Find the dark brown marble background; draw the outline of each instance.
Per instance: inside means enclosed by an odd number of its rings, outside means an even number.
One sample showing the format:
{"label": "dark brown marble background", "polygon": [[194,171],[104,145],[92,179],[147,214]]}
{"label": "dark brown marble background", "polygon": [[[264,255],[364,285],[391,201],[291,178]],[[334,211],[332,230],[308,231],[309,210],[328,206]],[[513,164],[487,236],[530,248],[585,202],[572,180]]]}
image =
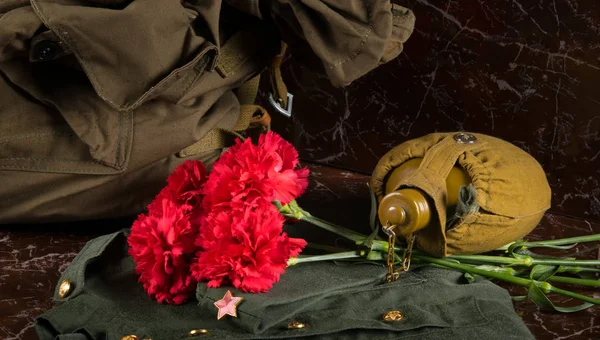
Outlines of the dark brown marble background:
{"label": "dark brown marble background", "polygon": [[285,64],[284,77],[290,90],[294,95],[294,117],[292,122],[280,116],[274,118],[274,129],[294,142],[304,159],[369,174],[379,158],[391,148],[401,142],[433,132],[463,130],[488,134],[510,141],[533,155],[544,167],[553,191],[552,212],[600,221],[600,3],[596,0],[475,0],[471,1],[425,0],[394,0],[399,4],[412,9],[417,19],[415,31],[405,46],[405,52],[397,59],[383,66],[344,89],[333,88],[324,77],[311,71],[292,60]]}

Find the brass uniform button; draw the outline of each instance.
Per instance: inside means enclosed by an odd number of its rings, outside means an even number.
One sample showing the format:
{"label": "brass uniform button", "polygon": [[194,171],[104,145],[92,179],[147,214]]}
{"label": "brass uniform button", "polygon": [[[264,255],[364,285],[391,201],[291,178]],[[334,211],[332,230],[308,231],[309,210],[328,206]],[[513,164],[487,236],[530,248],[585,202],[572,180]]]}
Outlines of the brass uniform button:
{"label": "brass uniform button", "polygon": [[204,335],[208,335],[209,333],[207,329],[194,329],[189,332],[189,335],[193,337],[195,336]]}
{"label": "brass uniform button", "polygon": [[462,132],[454,135],[454,138],[457,143],[464,144],[474,144],[476,141],[477,143],[477,137],[471,134]]}
{"label": "brass uniform button", "polygon": [[[123,337],[122,336],[121,340],[139,340],[139,337],[135,335],[127,335]],[[153,340],[150,338],[144,338],[141,340]]]}
{"label": "brass uniform button", "polygon": [[306,328],[307,325],[303,323],[299,322],[292,322],[288,324],[288,329],[301,329]]}
{"label": "brass uniform button", "polygon": [[70,292],[71,290],[71,285],[69,280],[63,280],[59,287],[59,297],[62,298],[66,297]]}
{"label": "brass uniform button", "polygon": [[396,310],[385,313],[383,316],[383,320],[386,322],[393,322],[402,320],[404,316],[402,312]]}
{"label": "brass uniform button", "polygon": [[138,340],[139,338],[135,335],[127,335],[123,337],[122,336],[121,340]]}

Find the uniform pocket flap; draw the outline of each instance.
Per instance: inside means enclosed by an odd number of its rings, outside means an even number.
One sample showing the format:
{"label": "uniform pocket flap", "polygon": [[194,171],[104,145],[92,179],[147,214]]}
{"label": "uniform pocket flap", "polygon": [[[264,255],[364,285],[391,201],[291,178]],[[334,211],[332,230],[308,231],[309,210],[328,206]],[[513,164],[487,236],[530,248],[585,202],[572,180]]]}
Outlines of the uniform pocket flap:
{"label": "uniform pocket flap", "polygon": [[[424,278],[412,272],[404,273],[399,280],[389,284],[383,284],[386,272],[386,267],[368,264],[339,265],[329,262],[319,262],[298,265],[290,268],[282,276],[280,282],[276,283],[269,292],[260,294],[245,293],[228,286],[215,289],[207,288],[204,283],[199,283],[197,291],[197,298],[203,309],[210,311],[216,316],[218,309],[212,304],[222,298],[227,290],[231,290],[232,295],[244,298],[237,308],[239,317],[227,321],[236,327],[254,334],[260,334],[277,327],[298,315],[305,312],[309,314],[318,312],[317,306],[325,305],[334,299],[345,299],[371,290],[378,291],[384,286],[390,288],[394,287],[398,288],[416,285],[426,282]],[[326,308],[335,307],[335,303]]]}
{"label": "uniform pocket flap", "polygon": [[196,20],[197,14],[186,8],[179,2],[152,0],[142,3],[134,1],[119,8],[105,8],[93,6],[79,0],[33,0],[32,5],[40,18],[74,54],[85,72],[98,95],[114,109],[122,111],[132,110],[151,98],[158,88],[165,88],[171,86],[188,70],[200,65],[206,66],[205,57],[215,59],[218,39],[215,35],[219,14],[218,4],[202,6],[209,12],[204,13],[209,20]]}

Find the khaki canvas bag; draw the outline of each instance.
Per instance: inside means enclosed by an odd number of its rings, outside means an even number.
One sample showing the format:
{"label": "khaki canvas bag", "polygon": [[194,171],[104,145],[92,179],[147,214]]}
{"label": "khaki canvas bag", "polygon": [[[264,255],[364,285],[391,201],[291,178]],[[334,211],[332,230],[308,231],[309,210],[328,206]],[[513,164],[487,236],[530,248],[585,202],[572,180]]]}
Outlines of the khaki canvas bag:
{"label": "khaki canvas bag", "polygon": [[258,86],[258,75],[268,68],[275,107],[289,113],[288,95],[279,70],[286,44],[295,55],[308,58],[302,61],[328,76],[334,86],[346,85],[399,54],[413,29],[415,16],[409,10],[382,0],[241,1],[87,0],[0,0],[0,223],[30,223],[105,218],[138,214],[164,184],[167,175],[186,159],[197,159],[210,166],[233,139],[251,127],[261,131],[269,127],[268,118],[263,109],[252,106]]}

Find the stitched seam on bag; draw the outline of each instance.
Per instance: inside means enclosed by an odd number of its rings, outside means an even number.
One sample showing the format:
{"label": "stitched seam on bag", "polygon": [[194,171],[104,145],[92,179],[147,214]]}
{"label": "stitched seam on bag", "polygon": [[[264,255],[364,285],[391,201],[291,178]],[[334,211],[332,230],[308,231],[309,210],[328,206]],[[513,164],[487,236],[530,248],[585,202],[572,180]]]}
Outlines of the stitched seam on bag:
{"label": "stitched seam on bag", "polygon": [[89,170],[71,169],[53,168],[49,167],[45,168],[36,167],[18,166],[6,166],[0,165],[0,169],[7,169],[30,170],[34,170],[44,172],[58,172],[62,173],[81,174],[112,174],[117,173],[123,170]]}
{"label": "stitched seam on bag", "polygon": [[[117,130],[119,131],[118,135],[117,150],[117,162],[113,163],[104,162],[100,161],[92,161],[70,160],[64,160],[47,158],[25,157],[0,158],[0,160],[23,160],[46,161],[53,162],[72,163],[91,164],[95,164],[108,165],[114,167],[121,167],[124,162],[118,163],[120,157],[121,135],[122,134],[121,130],[122,128],[120,123],[122,114],[119,114],[118,122],[118,126]],[[44,170],[40,168],[30,167],[2,166],[0,166],[2,168],[16,168],[25,169],[29,168],[37,170]],[[130,124],[128,124],[126,136],[129,137],[130,133],[131,128]],[[128,137],[125,146],[127,148],[129,145],[129,138]],[[130,116],[131,112],[126,115],[128,115],[128,120],[130,120]],[[60,169],[56,169],[56,171],[63,171]]]}
{"label": "stitched seam on bag", "polygon": [[45,161],[54,162],[67,163],[74,163],[95,164],[102,164],[98,161],[91,161],[69,160],[65,160],[48,158],[26,157],[13,157],[11,158],[0,158],[0,160],[5,160],[9,161],[14,160],[24,160]]}
{"label": "stitched seam on bag", "polygon": [[[49,158],[29,157],[18,157],[0,158],[0,160],[9,161],[28,160],[50,162],[67,163],[90,164],[108,165],[109,166],[119,168],[120,171],[126,160],[124,158],[122,162],[118,162],[120,156],[122,127],[120,126],[121,114],[119,114],[118,127],[119,132],[117,146],[117,163],[111,163],[95,160],[97,161],[69,160],[65,160]],[[50,170],[73,173],[109,173],[114,171],[112,170],[105,170],[89,171],[76,169],[68,171],[65,169],[40,168],[36,167],[0,165],[0,168],[5,169],[28,169],[44,171],[45,170]],[[129,138],[131,131],[131,126],[129,123],[125,134],[127,138],[125,146],[126,150],[129,146]],[[35,135],[32,136],[55,135],[66,134],[75,135],[71,133],[62,133],[58,132],[56,133],[50,133]],[[131,118],[131,111],[126,115],[129,121]]]}
{"label": "stitched seam on bag", "polygon": [[164,86],[165,83],[167,83],[177,76],[190,68],[195,68],[198,63],[202,59],[207,55],[209,51],[213,50],[217,50],[216,46],[210,46],[206,47],[200,52],[189,62],[185,65],[180,68],[171,71],[166,77],[161,80],[157,84],[153,86],[147,91],[136,101],[132,104],[128,105],[119,106],[119,108],[124,109],[129,109],[138,105],[142,102],[148,97]]}
{"label": "stitched seam on bag", "polygon": [[[189,91],[194,83],[196,83],[196,80],[199,80],[203,78],[207,75],[206,68],[209,64],[209,60],[204,60],[204,64],[205,64],[202,68],[202,70],[198,70],[195,66],[192,70],[197,73],[192,77],[190,77],[190,79],[187,83],[186,82],[182,88],[181,94],[179,95],[175,98],[175,102],[179,102]],[[197,65],[201,64],[199,62]]]}
{"label": "stitched seam on bag", "polygon": [[[75,54],[80,56],[79,61],[85,66],[86,72],[91,79],[93,84],[98,88],[97,95],[104,100],[110,103],[116,107],[121,107],[101,94],[104,90],[94,73],[81,52],[73,41],[70,37],[68,32],[60,25],[56,25],[56,28],[63,32],[62,36],[66,41],[69,46],[74,52]],[[118,122],[118,126],[117,131],[119,131],[117,147],[117,158],[114,163],[98,161],[99,164],[107,165],[113,167],[118,167],[120,148],[120,134],[121,136],[120,125],[121,113],[119,113]],[[37,12],[41,14],[41,10]]]}
{"label": "stitched seam on bag", "polygon": [[118,132],[117,141],[117,145],[115,155],[115,160],[114,164],[116,167],[119,163],[120,161],[120,149],[122,131],[121,122],[122,118],[122,114],[120,113],[118,114],[117,125],[117,134]]}
{"label": "stitched seam on bag", "polygon": [[[134,112],[130,111],[127,114],[127,129],[125,135],[126,140],[125,142],[124,151],[127,152],[129,148],[131,131],[132,129],[132,125],[133,113]],[[118,168],[122,169],[123,168],[126,161],[127,161],[127,157],[123,155],[123,160],[118,166]],[[119,148],[120,150],[120,145]]]}
{"label": "stitched seam on bag", "polygon": [[373,29],[373,12],[370,3],[367,3],[367,15],[369,19],[368,24],[368,28],[361,42],[355,51],[350,54],[346,59],[342,60],[330,65],[328,69],[333,69],[337,67],[341,66],[357,58],[363,51],[365,45]]}
{"label": "stitched seam on bag", "polygon": [[[103,95],[104,89],[95,74],[92,67],[87,62],[85,57],[77,47],[73,40],[71,39],[67,30],[62,27],[62,25],[56,25],[55,27],[62,33],[61,36],[66,42],[68,46],[72,49],[75,54],[79,56],[78,60],[85,66],[85,72],[91,79],[94,87],[97,88],[97,95],[104,100],[120,110],[130,109],[138,105],[159,88],[180,73],[187,70],[188,68],[196,66],[197,62],[207,54],[209,50],[214,49],[209,46],[199,53],[189,64],[184,66],[176,71],[171,73],[149,89],[143,94],[132,104],[119,105]],[[41,16],[41,12],[32,2],[32,5]],[[51,28],[50,24],[43,20],[46,25]]]}
{"label": "stitched seam on bag", "polygon": [[[121,107],[115,103],[101,94],[104,90],[95,74],[78,47],[76,45],[69,35],[69,33],[60,25],[50,25],[44,18],[43,20],[46,25],[51,28],[54,26],[56,30],[62,32],[61,36],[66,42],[69,48],[78,56],[79,56],[78,60],[85,66],[86,74],[91,78],[92,84],[99,91],[96,91],[98,96],[115,107]],[[32,6],[36,11],[42,17],[41,12],[32,1]]]}
{"label": "stitched seam on bag", "polygon": [[69,135],[73,137],[74,133],[68,132],[53,132],[51,133],[46,133],[32,134],[20,136],[18,136],[2,139],[0,140],[0,144],[5,143],[10,141],[19,140],[37,139],[40,137],[48,136]]}

